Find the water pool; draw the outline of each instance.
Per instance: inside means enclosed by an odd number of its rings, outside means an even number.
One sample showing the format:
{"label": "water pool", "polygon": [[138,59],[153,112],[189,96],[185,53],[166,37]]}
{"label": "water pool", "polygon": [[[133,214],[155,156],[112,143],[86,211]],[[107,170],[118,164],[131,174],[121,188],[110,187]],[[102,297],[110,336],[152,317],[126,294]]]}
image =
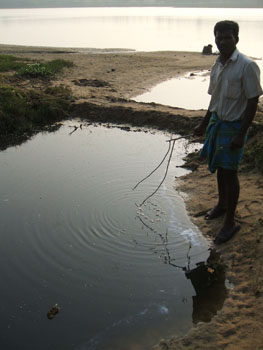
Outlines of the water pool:
{"label": "water pool", "polygon": [[[80,127],[76,120],[65,122],[57,132],[38,134],[28,142],[0,153],[1,178],[0,187],[0,269],[3,283],[0,292],[1,306],[0,333],[0,345],[6,350],[47,350],[122,349],[125,341],[125,349],[150,349],[161,337],[185,333],[193,324],[193,298],[195,291],[190,281],[185,274],[185,269],[194,268],[197,262],[206,260],[209,254],[207,242],[187,216],[183,200],[175,188],[175,177],[187,172],[180,167],[188,143],[182,139],[176,143],[167,178],[158,192],[141,209],[136,205],[152,192],[162,180],[166,164],[133,191],[132,187],[158,164],[167,150],[167,139],[171,136],[160,132],[130,132],[117,128],[84,124]],[[56,302],[61,309],[52,321],[47,318],[47,312]],[[74,133],[74,124],[79,128]]]}

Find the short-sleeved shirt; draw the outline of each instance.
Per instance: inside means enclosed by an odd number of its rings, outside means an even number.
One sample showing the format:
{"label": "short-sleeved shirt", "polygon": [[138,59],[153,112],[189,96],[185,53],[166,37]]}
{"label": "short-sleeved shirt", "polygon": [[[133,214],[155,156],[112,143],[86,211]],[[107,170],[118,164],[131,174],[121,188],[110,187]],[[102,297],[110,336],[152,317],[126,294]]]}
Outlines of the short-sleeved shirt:
{"label": "short-sleeved shirt", "polygon": [[212,68],[210,78],[210,83],[208,92],[211,96],[209,107],[209,111],[217,113],[219,119],[226,121],[235,121],[243,118],[248,99],[250,99],[262,95],[263,92],[260,83],[260,71],[258,65],[253,60],[242,54],[236,49],[235,50],[227,62],[223,65],[220,61],[219,56]]}

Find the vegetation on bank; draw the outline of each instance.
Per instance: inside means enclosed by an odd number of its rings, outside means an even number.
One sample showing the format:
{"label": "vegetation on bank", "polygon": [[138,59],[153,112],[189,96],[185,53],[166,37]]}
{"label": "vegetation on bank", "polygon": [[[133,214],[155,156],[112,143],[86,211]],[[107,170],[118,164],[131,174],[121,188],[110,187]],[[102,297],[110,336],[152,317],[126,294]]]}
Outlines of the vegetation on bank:
{"label": "vegetation on bank", "polygon": [[14,71],[20,76],[31,78],[42,78],[55,76],[58,73],[64,68],[73,66],[72,62],[60,59],[54,60],[47,62],[35,62],[30,60],[17,57],[10,55],[0,55],[0,72]]}
{"label": "vegetation on bank", "polygon": [[17,79],[42,80],[46,83],[55,77],[63,68],[73,66],[72,62],[61,60],[55,60],[48,62],[33,62],[27,59],[23,59],[9,55],[0,55],[0,71],[2,73],[0,77],[0,135],[1,141],[0,148],[4,148],[9,143],[8,139],[12,140],[11,144],[16,140],[24,139],[25,134],[29,136],[44,126],[50,125],[65,118],[72,98],[70,90],[62,86],[52,86],[46,87],[48,84],[43,84],[42,88],[38,89],[26,88],[21,89],[13,85]]}
{"label": "vegetation on bank", "polygon": [[71,96],[69,91],[62,87],[50,87],[42,92],[31,90],[24,90],[16,88],[12,86],[0,86],[0,135],[19,134],[32,132],[36,127],[40,127],[57,121],[65,118],[68,108]]}
{"label": "vegetation on bank", "polygon": [[28,60],[20,58],[10,55],[0,55],[0,72],[15,71],[16,71],[25,66],[26,64],[26,62],[24,61],[28,61]]}

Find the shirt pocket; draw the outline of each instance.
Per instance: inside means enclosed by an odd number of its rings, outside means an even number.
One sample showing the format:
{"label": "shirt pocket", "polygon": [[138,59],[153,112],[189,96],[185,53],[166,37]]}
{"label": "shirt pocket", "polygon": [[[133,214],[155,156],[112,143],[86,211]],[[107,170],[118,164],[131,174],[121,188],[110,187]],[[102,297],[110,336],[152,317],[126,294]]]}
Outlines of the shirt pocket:
{"label": "shirt pocket", "polygon": [[226,97],[230,99],[238,99],[240,97],[241,93],[241,82],[238,80],[228,80],[226,86]]}

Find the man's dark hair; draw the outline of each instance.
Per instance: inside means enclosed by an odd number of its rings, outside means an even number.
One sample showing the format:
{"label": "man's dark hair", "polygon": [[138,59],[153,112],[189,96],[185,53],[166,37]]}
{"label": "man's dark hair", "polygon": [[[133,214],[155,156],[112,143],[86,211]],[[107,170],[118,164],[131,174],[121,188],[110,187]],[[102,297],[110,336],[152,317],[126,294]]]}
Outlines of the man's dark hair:
{"label": "man's dark hair", "polygon": [[214,34],[215,36],[217,31],[221,32],[228,31],[232,31],[233,34],[235,38],[238,38],[239,31],[239,27],[238,23],[237,23],[233,21],[226,20],[218,22],[217,22],[214,27]]}

